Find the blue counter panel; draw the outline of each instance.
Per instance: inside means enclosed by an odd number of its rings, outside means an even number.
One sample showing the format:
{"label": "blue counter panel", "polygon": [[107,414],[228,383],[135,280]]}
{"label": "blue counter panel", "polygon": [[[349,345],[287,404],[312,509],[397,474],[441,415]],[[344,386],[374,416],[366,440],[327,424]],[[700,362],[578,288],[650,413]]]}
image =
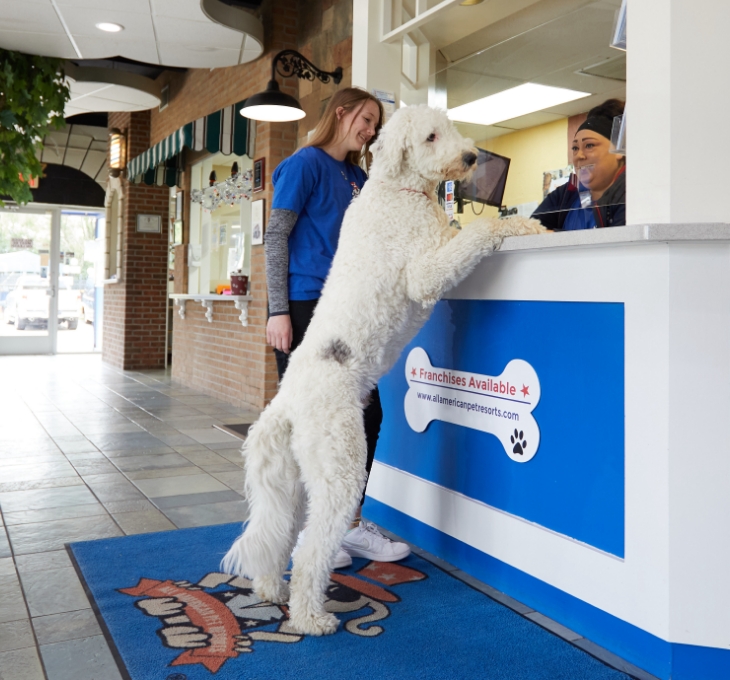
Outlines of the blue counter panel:
{"label": "blue counter panel", "polygon": [[[438,303],[431,318],[379,386],[385,415],[376,456],[382,462],[615,555],[624,557],[624,308],[622,303],[595,303],[446,300]],[[406,418],[404,406],[409,389],[438,391],[446,413],[445,420],[431,420],[422,432],[414,431]],[[519,412],[522,425],[493,418],[490,403]],[[512,454],[512,432],[515,442],[526,441],[525,451],[539,442],[526,456]],[[465,410],[466,402],[474,402],[483,414],[483,421]],[[416,394],[411,393],[409,419],[414,424],[413,405]],[[522,397],[526,382],[532,396]],[[472,388],[472,376],[481,387]]]}

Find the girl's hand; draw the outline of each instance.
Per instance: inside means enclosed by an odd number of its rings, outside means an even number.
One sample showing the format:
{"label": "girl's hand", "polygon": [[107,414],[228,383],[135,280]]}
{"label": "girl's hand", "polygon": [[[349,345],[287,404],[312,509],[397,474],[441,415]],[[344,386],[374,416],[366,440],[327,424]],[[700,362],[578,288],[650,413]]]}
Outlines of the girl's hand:
{"label": "girl's hand", "polygon": [[289,353],[293,338],[292,326],[290,317],[287,313],[286,315],[278,315],[270,317],[267,323],[266,336],[268,344],[277,349],[285,353]]}

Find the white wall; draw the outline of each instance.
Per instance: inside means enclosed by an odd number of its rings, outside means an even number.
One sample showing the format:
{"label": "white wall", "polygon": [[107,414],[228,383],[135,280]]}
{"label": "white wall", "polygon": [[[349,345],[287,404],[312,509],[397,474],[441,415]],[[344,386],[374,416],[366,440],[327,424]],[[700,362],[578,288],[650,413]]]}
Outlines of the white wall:
{"label": "white wall", "polygon": [[729,222],[730,214],[725,197],[730,180],[730,164],[727,159],[730,148],[730,137],[724,132],[730,108],[730,90],[727,86],[725,70],[730,62],[730,4],[724,0],[701,0],[697,2],[682,0],[631,0],[628,10],[627,29],[627,127],[629,170],[627,177],[627,220],[629,224],[646,223]]}

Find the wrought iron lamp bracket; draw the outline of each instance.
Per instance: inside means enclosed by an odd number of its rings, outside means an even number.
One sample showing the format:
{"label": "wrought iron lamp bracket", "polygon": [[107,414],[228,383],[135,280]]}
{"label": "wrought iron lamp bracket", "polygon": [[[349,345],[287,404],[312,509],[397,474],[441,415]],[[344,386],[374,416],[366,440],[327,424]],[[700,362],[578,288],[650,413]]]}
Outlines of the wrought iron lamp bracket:
{"label": "wrought iron lamp bracket", "polygon": [[271,79],[274,80],[277,73],[283,77],[288,77],[294,75],[301,79],[312,81],[316,78],[325,84],[332,80],[335,84],[339,84],[342,79],[343,71],[341,67],[336,68],[333,72],[327,72],[319,69],[305,57],[295,50],[283,50],[276,55],[272,63],[272,74]]}

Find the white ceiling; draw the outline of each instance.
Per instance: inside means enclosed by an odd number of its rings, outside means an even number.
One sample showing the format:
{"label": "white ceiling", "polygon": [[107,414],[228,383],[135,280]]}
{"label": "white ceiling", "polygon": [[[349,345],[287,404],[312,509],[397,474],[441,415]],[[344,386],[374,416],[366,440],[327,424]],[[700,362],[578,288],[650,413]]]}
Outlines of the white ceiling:
{"label": "white ceiling", "polygon": [[[69,59],[96,59],[120,56],[146,63],[187,68],[222,67],[248,62],[257,58],[263,53],[263,26],[253,15],[212,0],[21,0],[0,0],[0,48]],[[124,30],[117,33],[105,33],[94,26],[101,22],[112,22],[124,26]],[[216,21],[210,20],[203,8],[205,4],[216,11]],[[235,29],[217,22],[229,18]]]}

